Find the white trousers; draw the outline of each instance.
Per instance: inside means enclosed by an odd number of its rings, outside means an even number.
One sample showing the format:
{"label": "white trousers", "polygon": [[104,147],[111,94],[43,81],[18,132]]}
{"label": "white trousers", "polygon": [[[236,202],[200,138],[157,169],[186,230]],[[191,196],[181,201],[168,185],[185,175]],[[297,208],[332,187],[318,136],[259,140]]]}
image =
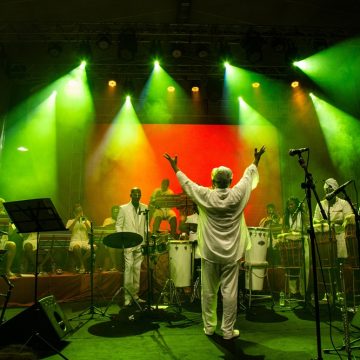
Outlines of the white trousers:
{"label": "white trousers", "polygon": [[201,271],[202,293],[201,295],[202,307],[202,315],[205,331],[209,333],[215,331],[217,324],[217,296],[219,288],[221,289],[223,304],[223,311],[221,329],[224,336],[229,335],[231,336],[235,325],[237,314],[237,300],[238,286],[239,262],[224,264],[212,263],[202,258],[201,262],[202,266]]}
{"label": "white trousers", "polygon": [[[124,250],[125,267],[124,274],[124,286],[131,294],[137,300],[140,287],[140,277],[141,265],[143,257],[141,250],[141,246],[136,246],[138,247],[125,249]],[[131,300],[131,298],[127,291],[125,291],[125,302]]]}

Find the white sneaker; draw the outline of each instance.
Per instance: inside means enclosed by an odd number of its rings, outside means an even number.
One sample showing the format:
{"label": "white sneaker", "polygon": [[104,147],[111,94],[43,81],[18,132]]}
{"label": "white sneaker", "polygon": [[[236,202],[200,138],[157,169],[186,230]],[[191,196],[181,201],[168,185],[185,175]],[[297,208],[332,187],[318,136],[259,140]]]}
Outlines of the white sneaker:
{"label": "white sneaker", "polygon": [[224,335],[223,338],[223,339],[228,340],[229,340],[239,337],[240,333],[239,330],[235,329],[233,329],[232,333],[228,335]]}
{"label": "white sneaker", "polygon": [[214,330],[208,330],[204,328],[203,329],[203,330],[205,334],[205,335],[210,336],[214,335]]}

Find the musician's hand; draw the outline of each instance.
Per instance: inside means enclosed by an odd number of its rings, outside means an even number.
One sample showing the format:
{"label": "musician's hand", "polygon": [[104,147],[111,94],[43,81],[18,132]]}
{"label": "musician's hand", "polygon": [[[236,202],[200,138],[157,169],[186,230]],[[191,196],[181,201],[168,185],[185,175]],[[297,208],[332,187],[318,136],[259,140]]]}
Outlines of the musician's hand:
{"label": "musician's hand", "polygon": [[258,152],[257,148],[255,148],[254,153],[254,159],[253,164],[257,166],[258,166],[258,164],[262,155],[264,154],[265,150],[265,146],[262,146],[260,150]]}
{"label": "musician's hand", "polygon": [[172,157],[167,153],[166,152],[163,156],[168,160],[175,173],[178,171],[179,171],[179,169],[177,165],[177,155],[176,155],[173,157]]}

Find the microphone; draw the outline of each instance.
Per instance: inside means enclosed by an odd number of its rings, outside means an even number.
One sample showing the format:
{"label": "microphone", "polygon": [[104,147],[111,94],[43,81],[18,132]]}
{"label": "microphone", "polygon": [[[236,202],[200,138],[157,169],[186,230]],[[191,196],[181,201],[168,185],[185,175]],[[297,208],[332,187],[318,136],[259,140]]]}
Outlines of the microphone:
{"label": "microphone", "polygon": [[145,214],[149,212],[149,210],[147,209],[141,210],[139,206],[138,213],[138,215]]}
{"label": "microphone", "polygon": [[289,155],[292,156],[299,155],[304,152],[309,151],[309,148],[300,148],[298,149],[290,149],[289,151]]}
{"label": "microphone", "polygon": [[348,185],[354,180],[350,180],[346,182],[340,186],[335,190],[330,193],[326,194],[325,198],[327,199],[325,200],[330,200],[335,197],[338,193],[343,191],[347,185]]}

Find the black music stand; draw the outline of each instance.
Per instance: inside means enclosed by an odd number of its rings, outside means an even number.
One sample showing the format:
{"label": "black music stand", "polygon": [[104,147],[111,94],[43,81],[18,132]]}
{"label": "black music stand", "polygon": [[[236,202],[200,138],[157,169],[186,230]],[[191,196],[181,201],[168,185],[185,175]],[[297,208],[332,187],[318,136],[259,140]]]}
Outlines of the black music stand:
{"label": "black music stand", "polygon": [[[66,230],[64,224],[53,204],[50,198],[42,198],[38,199],[34,199],[10,202],[5,202],[4,206],[10,218],[15,225],[19,233],[26,233],[37,232],[37,245],[35,265],[35,277],[34,304],[38,307],[38,270],[39,236],[39,232],[54,231],[62,231]],[[63,355],[36,330],[37,325],[36,324],[33,333],[29,338],[24,345],[25,346],[29,343],[34,336],[38,338],[50,348],[63,358],[68,359]],[[40,311],[39,307],[35,310]]]}
{"label": "black music stand", "polygon": [[[3,278],[7,285],[8,285],[8,289],[6,294],[1,294],[0,292],[0,296],[5,298],[5,299],[1,313],[0,318],[0,326],[4,321],[5,312],[7,308],[7,307],[11,294],[12,290],[14,286],[8,278],[6,274],[1,274],[0,277]],[[7,250],[0,250],[0,264],[4,255],[6,254]]]}

